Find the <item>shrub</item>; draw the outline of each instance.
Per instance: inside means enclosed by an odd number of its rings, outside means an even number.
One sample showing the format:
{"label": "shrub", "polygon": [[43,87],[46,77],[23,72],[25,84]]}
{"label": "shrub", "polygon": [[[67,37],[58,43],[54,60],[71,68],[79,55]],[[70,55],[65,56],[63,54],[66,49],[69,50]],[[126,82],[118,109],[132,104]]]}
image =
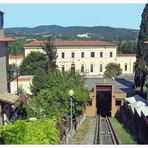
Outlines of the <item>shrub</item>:
{"label": "shrub", "polygon": [[1,126],[0,129],[0,137],[1,141],[5,144],[58,144],[59,142],[58,130],[56,128],[56,120],[54,119],[51,119],[47,120],[40,120],[29,122],[25,122],[27,121],[20,120],[15,123],[11,123],[5,126]]}

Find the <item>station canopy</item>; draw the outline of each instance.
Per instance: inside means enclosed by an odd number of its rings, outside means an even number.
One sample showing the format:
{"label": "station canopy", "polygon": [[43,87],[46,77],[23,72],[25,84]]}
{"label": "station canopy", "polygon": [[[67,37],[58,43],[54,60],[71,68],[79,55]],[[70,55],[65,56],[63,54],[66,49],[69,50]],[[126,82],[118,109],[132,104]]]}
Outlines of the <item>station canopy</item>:
{"label": "station canopy", "polygon": [[136,95],[131,97],[125,98],[126,103],[128,103],[128,105],[131,109],[134,114],[135,110],[141,118],[141,116],[142,112],[144,116],[148,116],[148,101],[141,97],[142,96]]}

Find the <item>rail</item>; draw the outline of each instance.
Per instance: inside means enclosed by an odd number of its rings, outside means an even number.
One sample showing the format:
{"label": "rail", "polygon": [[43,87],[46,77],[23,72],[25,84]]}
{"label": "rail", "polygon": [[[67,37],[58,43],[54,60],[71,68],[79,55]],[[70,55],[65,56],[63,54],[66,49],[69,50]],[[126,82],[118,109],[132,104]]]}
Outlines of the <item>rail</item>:
{"label": "rail", "polygon": [[96,128],[95,135],[94,144],[120,144],[120,140],[119,140],[117,135],[112,125],[109,117],[101,117],[99,114],[97,117],[96,124]]}

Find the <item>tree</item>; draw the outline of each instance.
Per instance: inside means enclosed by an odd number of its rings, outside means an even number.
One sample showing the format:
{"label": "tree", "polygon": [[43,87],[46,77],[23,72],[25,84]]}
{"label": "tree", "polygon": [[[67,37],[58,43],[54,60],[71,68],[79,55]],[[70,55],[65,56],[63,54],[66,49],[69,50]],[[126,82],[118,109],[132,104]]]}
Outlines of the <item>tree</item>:
{"label": "tree", "polygon": [[55,46],[54,41],[49,38],[46,42],[45,40],[44,43],[42,47],[43,51],[44,50],[46,54],[46,66],[47,64],[46,68],[47,72],[50,68],[50,70],[55,70],[57,67],[56,63],[57,55],[57,50]]}
{"label": "tree", "polygon": [[23,75],[34,75],[36,72],[38,68],[40,68],[45,69],[46,63],[45,64],[46,58],[45,54],[37,52],[32,52],[28,55],[27,56],[27,57],[23,59],[22,64],[20,66],[20,73]]}
{"label": "tree", "polygon": [[81,114],[84,112],[85,108],[86,105],[89,100],[89,93],[84,87],[84,82],[80,76],[79,73],[75,72],[75,74],[74,74],[70,72],[71,71],[62,73],[62,72],[58,70],[54,70],[49,72],[44,75],[44,80],[43,78],[41,82],[38,78],[40,78],[35,75],[33,81],[33,85],[32,87],[35,91],[33,94],[32,98],[28,101],[33,101],[35,102],[31,104],[33,104],[42,110],[42,112],[38,112],[37,110],[38,117],[43,117],[44,115],[47,117],[52,118],[53,116],[58,117],[56,118],[62,117],[66,114],[70,115],[70,111],[69,113],[70,107],[70,99],[68,95],[68,91],[69,89],[73,89],[75,92],[74,98],[76,105],[75,112],[72,114],[76,116]]}
{"label": "tree", "polygon": [[112,78],[112,77],[116,78],[118,76],[122,74],[122,69],[121,69],[119,64],[113,63],[108,63],[106,66],[106,71],[104,72],[104,76],[107,77]]}
{"label": "tree", "polygon": [[140,27],[140,30],[138,36],[138,42],[137,46],[136,55],[137,61],[136,59],[135,74],[135,79],[134,77],[135,83],[135,87],[141,87],[141,92],[143,91],[143,87],[146,79],[147,74],[148,58],[147,59],[148,55],[148,44],[144,44],[146,43],[144,42],[148,40],[148,4],[146,4],[142,14],[142,19]]}
{"label": "tree", "polygon": [[23,45],[28,42],[24,39],[16,39],[16,41],[11,43],[7,46],[9,46],[9,51],[10,55],[23,55]]}
{"label": "tree", "polygon": [[135,41],[122,41],[118,43],[118,47],[117,52],[120,53],[126,54],[131,53],[135,53],[137,46],[137,42]]}

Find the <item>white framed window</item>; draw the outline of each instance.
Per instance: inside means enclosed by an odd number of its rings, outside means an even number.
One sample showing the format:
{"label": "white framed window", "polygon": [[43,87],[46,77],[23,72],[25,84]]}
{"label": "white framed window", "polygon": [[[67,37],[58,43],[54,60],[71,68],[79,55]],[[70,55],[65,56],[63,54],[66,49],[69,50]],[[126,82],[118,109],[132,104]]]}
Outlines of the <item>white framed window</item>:
{"label": "white framed window", "polygon": [[127,63],[125,63],[124,70],[127,71]]}
{"label": "white framed window", "polygon": [[93,72],[94,70],[94,65],[92,63],[90,66],[90,72]]}
{"label": "white framed window", "polygon": [[65,66],[63,64],[62,66],[62,72],[66,71],[65,70]]}
{"label": "white framed window", "polygon": [[94,58],[95,56],[95,52],[91,52],[91,58]]}
{"label": "white framed window", "polygon": [[71,54],[72,59],[73,58],[75,58],[75,53],[73,51]]}
{"label": "white framed window", "polygon": [[113,52],[110,52],[110,57],[113,57]]}
{"label": "white framed window", "polygon": [[82,64],[81,67],[81,73],[84,73],[84,64]]}
{"label": "white framed window", "polygon": [[103,57],[103,52],[100,52],[100,57]]}
{"label": "white framed window", "polygon": [[61,58],[65,58],[65,53],[63,51],[61,54]]}
{"label": "white framed window", "polygon": [[100,72],[103,72],[103,66],[104,65],[100,64]]}
{"label": "white framed window", "polygon": [[81,58],[84,58],[84,52],[81,52]]}

